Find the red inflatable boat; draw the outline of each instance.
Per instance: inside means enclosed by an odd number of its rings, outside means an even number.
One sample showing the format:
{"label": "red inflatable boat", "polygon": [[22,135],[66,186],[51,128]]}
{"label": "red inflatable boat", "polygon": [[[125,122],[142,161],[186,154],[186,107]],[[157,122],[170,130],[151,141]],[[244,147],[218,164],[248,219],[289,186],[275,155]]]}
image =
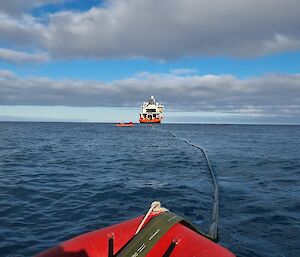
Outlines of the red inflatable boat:
{"label": "red inflatable boat", "polygon": [[127,123],[121,122],[123,123],[117,123],[116,126],[119,127],[133,127],[134,125],[135,124],[131,122]]}
{"label": "red inflatable boat", "polygon": [[154,257],[234,257],[235,255],[206,237],[205,235],[200,232],[190,223],[178,216],[159,206],[159,209],[151,208],[147,214],[128,221],[105,228],[84,234],[64,242],[55,247],[36,255],[35,257],[142,257],[140,256]]}

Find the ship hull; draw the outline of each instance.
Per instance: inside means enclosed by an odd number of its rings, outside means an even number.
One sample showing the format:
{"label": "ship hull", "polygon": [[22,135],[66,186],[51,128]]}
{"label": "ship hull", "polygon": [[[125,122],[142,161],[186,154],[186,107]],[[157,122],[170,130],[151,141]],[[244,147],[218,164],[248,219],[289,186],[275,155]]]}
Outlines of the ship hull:
{"label": "ship hull", "polygon": [[161,123],[161,118],[152,119],[140,118],[139,121],[141,123]]}

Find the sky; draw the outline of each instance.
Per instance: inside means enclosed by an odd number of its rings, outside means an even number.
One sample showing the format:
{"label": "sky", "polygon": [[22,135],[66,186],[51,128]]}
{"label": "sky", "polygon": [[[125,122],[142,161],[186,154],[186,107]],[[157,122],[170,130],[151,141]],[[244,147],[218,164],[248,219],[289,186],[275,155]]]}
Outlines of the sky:
{"label": "sky", "polygon": [[137,121],[141,104],[153,94],[159,102],[165,104],[164,122],[181,123],[232,123],[267,124],[300,124],[300,0],[130,0],[27,0],[0,0],[0,121],[59,121],[100,122]]}

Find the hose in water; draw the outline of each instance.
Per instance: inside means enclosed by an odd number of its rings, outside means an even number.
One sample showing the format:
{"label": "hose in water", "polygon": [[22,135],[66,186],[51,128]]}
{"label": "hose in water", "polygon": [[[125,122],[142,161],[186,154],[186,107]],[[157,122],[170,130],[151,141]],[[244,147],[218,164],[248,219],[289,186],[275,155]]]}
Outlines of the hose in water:
{"label": "hose in water", "polygon": [[218,195],[219,195],[218,185],[217,178],[213,170],[207,154],[205,150],[201,147],[192,143],[187,140],[183,138],[178,137],[176,134],[171,131],[167,130],[159,129],[155,128],[152,124],[152,128],[155,129],[165,132],[169,133],[175,138],[179,140],[184,142],[189,145],[200,150],[203,154],[204,156],[213,181],[214,187],[214,201],[211,218],[211,224],[208,232],[209,233],[205,235],[212,240],[217,241],[218,239],[218,233],[219,213],[219,199]]}

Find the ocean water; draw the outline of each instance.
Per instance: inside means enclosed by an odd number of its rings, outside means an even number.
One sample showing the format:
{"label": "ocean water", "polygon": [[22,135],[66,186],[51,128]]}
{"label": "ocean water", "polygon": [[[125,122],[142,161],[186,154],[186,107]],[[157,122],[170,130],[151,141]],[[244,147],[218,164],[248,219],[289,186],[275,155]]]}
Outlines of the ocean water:
{"label": "ocean water", "polygon": [[300,257],[300,126],[224,125],[199,125],[163,124],[157,126],[167,131],[156,130],[146,125],[137,125],[132,128],[118,128],[111,124],[65,123],[9,123],[1,122],[0,127],[0,256],[30,256],[76,235],[126,220],[145,213],[153,200],[160,200],[165,207],[190,219],[204,231],[209,227],[213,197],[213,188],[204,157],[199,151],[174,138],[168,131],[172,131],[177,135],[203,147],[207,152],[213,168],[218,177],[220,196],[220,243],[238,256]]}

